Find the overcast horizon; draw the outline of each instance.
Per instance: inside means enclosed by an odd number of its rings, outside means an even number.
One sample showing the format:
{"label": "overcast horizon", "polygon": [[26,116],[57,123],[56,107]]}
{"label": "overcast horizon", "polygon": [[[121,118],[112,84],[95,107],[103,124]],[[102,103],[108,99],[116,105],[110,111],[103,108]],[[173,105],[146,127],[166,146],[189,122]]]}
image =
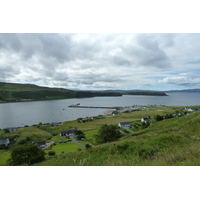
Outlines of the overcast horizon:
{"label": "overcast horizon", "polygon": [[63,34],[52,34],[48,33],[42,34],[29,33],[19,34],[9,33],[11,34],[2,33],[0,36],[0,82],[21,83],[27,83],[50,87],[60,87],[68,89],[81,90],[155,90],[160,91],[190,89],[195,89],[200,87],[200,34],[196,33],[192,34],[186,34],[182,33],[178,34],[171,33],[163,34],[138,34],[127,34],[123,33],[115,34],[75,34],[69,33]]}

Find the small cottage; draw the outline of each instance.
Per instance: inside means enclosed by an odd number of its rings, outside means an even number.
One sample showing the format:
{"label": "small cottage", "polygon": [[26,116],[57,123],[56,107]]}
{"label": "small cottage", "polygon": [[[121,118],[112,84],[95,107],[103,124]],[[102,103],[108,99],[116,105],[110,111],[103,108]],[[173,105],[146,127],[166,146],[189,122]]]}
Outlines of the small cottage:
{"label": "small cottage", "polygon": [[8,146],[10,144],[10,140],[7,138],[5,139],[0,139],[0,145],[3,145]]}
{"label": "small cottage", "polygon": [[148,117],[146,118],[142,118],[141,121],[142,122],[146,123],[151,121],[149,119]]}
{"label": "small cottage", "polygon": [[131,126],[130,122],[121,122],[117,125],[120,127],[131,127]]}
{"label": "small cottage", "polygon": [[76,129],[74,128],[72,129],[60,132],[60,137],[68,137],[74,135],[72,136],[76,136]]}

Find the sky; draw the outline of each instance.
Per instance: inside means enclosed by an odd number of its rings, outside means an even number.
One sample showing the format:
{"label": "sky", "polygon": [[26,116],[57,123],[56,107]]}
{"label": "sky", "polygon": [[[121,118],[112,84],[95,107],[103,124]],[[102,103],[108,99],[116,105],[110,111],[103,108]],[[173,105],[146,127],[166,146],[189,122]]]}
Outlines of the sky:
{"label": "sky", "polygon": [[69,89],[88,90],[96,90],[125,89],[123,90],[138,89],[157,90],[162,91],[180,89],[191,89],[200,87],[200,34],[196,33],[181,34],[167,33],[132,33],[104,33],[100,34],[96,33],[26,33],[22,34],[8,33],[0,33],[0,82],[28,83],[51,87],[61,87]]}

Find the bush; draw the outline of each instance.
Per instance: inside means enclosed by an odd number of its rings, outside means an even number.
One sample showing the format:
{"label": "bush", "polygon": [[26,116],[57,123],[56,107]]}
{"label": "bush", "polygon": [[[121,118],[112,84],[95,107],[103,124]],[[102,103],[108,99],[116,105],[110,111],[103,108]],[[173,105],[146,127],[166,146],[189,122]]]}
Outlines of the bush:
{"label": "bush", "polygon": [[48,154],[49,156],[53,156],[57,153],[54,151],[49,151]]}
{"label": "bush", "polygon": [[88,144],[86,144],[85,147],[87,149],[91,148],[92,146]]}
{"label": "bush", "polygon": [[22,145],[26,143],[26,140],[23,139],[19,141],[18,144]]}
{"label": "bush", "polygon": [[4,144],[1,144],[0,147],[0,149],[8,149],[9,147]]}
{"label": "bush", "polygon": [[156,121],[159,121],[163,120],[163,116],[157,115],[155,118]]}
{"label": "bush", "polygon": [[121,133],[119,131],[117,126],[115,125],[106,125],[108,124],[101,126],[98,132],[99,134],[98,133],[95,137],[97,145],[98,144],[114,141],[121,137]]}

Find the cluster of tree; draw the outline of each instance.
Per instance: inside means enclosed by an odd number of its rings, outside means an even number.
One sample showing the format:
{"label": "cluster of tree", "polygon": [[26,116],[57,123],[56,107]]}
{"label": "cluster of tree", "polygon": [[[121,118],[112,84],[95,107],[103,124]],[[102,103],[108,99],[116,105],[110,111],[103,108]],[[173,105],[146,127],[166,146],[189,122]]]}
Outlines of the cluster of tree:
{"label": "cluster of tree", "polygon": [[81,140],[83,137],[85,139],[86,138],[84,132],[80,130],[77,130],[76,134],[77,136],[77,140]]}
{"label": "cluster of tree", "polygon": [[95,135],[95,140],[97,144],[101,144],[104,143],[118,140],[121,136],[121,134],[117,126],[118,125],[110,125],[104,124],[106,125],[101,126],[99,130],[97,135]]}
{"label": "cluster of tree", "polygon": [[30,165],[41,162],[45,160],[45,152],[37,146],[31,143],[26,143],[28,144],[20,145],[16,146],[11,149],[11,157],[7,162],[9,165],[14,166],[23,165],[25,164]]}
{"label": "cluster of tree", "polygon": [[157,115],[155,116],[155,120],[158,121],[160,121],[164,119],[169,119],[174,117],[173,114],[166,114],[165,116]]}

